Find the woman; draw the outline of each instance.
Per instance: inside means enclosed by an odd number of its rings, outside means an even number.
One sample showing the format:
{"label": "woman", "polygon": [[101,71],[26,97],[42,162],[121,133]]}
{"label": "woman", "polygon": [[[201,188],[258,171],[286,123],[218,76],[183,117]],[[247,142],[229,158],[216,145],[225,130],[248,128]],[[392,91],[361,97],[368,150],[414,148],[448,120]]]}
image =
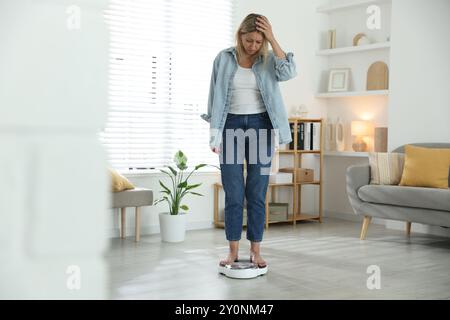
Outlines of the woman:
{"label": "woman", "polygon": [[[221,265],[231,264],[238,259],[239,241],[241,237],[243,219],[244,197],[247,203],[247,238],[250,242],[250,260],[260,267],[266,267],[266,263],[260,252],[260,245],[263,235],[265,219],[265,198],[269,181],[270,166],[275,143],[286,144],[292,141],[290,129],[278,82],[288,80],[297,75],[292,53],[284,53],[274,36],[271,25],[266,17],[256,14],[249,14],[242,22],[236,33],[236,46],[221,51],[214,60],[208,103],[208,113],[200,116],[210,123],[210,146],[212,151],[220,155],[221,178],[225,194],[225,229],[226,237],[229,242],[229,255],[220,261]],[[247,177],[244,184],[244,157],[246,164]],[[274,51],[268,51],[269,42]]]}

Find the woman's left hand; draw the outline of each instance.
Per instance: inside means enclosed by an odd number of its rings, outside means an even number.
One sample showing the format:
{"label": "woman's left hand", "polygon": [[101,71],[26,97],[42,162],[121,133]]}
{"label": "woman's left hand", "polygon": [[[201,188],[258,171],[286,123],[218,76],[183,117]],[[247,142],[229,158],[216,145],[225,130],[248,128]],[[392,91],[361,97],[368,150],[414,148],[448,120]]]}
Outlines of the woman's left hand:
{"label": "woman's left hand", "polygon": [[260,16],[257,18],[256,25],[257,30],[263,32],[268,41],[271,42],[274,40],[274,36],[273,34],[272,27],[268,19],[264,16]]}

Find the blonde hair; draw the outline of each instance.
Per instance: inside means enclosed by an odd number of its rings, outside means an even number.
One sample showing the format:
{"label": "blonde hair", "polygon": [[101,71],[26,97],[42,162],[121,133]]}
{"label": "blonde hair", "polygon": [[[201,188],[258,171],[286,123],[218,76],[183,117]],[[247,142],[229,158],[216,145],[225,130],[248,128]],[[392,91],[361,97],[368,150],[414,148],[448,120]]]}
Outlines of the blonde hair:
{"label": "blonde hair", "polygon": [[267,61],[268,53],[268,41],[265,36],[264,33],[256,29],[256,21],[257,17],[262,16],[259,14],[252,13],[247,15],[241,23],[235,35],[236,46],[237,58],[239,59],[244,56],[245,49],[244,48],[241,37],[244,34],[253,32],[257,32],[262,35],[263,39],[261,47],[255,57],[262,56],[264,64],[265,65]]}

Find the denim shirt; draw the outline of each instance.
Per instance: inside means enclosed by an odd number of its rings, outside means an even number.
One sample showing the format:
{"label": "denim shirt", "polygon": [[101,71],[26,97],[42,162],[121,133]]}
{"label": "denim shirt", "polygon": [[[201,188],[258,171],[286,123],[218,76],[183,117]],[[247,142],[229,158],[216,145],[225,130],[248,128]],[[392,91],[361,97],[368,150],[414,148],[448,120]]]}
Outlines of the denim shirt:
{"label": "denim shirt", "polygon": [[[279,81],[286,81],[296,76],[297,74],[292,52],[286,53],[286,58],[279,58],[274,55],[273,51],[270,51],[265,65],[261,56],[257,58],[252,67],[260,93],[275,132],[279,144],[286,144],[292,141],[292,138],[288,119],[279,86]],[[219,147],[222,141],[222,134],[230,107],[231,92],[230,91],[232,82],[238,66],[235,47],[230,47],[219,52],[214,61],[211,78],[208,102],[208,114],[201,114],[201,118],[210,123],[210,148]]]}

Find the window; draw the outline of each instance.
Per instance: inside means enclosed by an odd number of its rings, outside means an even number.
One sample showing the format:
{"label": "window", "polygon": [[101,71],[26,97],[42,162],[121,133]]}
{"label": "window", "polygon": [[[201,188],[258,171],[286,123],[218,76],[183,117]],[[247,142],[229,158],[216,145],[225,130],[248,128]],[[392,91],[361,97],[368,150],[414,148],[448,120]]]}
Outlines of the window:
{"label": "window", "polygon": [[196,1],[180,0],[111,0],[105,16],[110,33],[109,90],[109,112],[106,126],[100,135],[100,139],[107,149],[110,165],[118,169],[158,168],[168,164],[173,164],[173,157],[176,151],[182,150],[188,158],[188,165],[206,163],[218,165],[220,159],[209,149],[209,124],[200,118],[200,114],[206,112],[208,93],[213,61],[219,51],[233,44],[233,0]]}

